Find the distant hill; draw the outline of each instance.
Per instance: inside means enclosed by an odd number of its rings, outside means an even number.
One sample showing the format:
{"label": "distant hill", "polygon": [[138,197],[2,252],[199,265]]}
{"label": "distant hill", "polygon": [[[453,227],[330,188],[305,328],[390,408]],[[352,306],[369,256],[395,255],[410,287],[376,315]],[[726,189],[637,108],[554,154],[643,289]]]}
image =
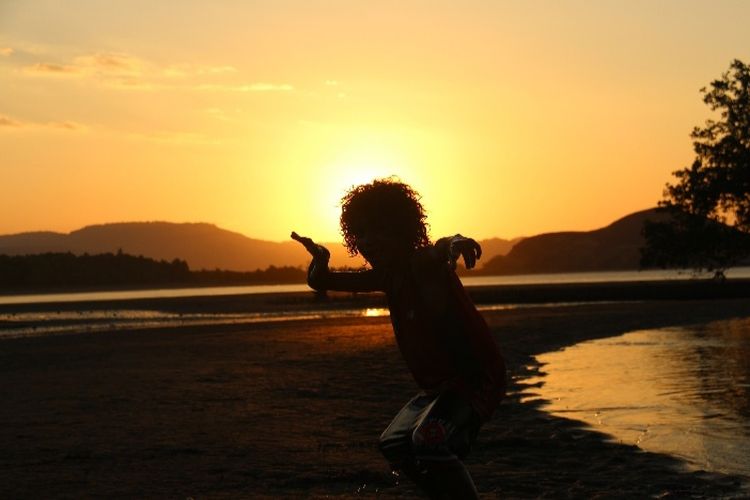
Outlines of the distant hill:
{"label": "distant hill", "polygon": [[511,240],[508,240],[500,238],[492,238],[479,241],[482,249],[482,256],[480,262],[484,262],[488,261],[494,257],[500,255],[507,255],[516,244],[524,238],[515,238]]}
{"label": "distant hill", "polygon": [[243,272],[220,270],[207,270],[191,271],[184,260],[160,261],[141,256],[133,256],[123,253],[85,254],[80,256],[66,251],[65,253],[48,253],[12,256],[0,254],[0,290],[76,289],[94,287],[136,287],[160,285],[169,287],[176,286],[220,286],[262,284],[305,283],[306,271],[298,267],[283,266]]}
{"label": "distant hill", "polygon": [[666,216],[655,209],[649,209],[631,214],[603,228],[586,232],[564,232],[548,233],[526,238],[516,244],[507,255],[494,257],[489,260],[478,270],[478,274],[490,274],[494,275],[596,271],[613,270],[634,270],[639,268],[640,250],[644,243],[641,231],[645,220],[661,220]]}
{"label": "distant hill", "polygon": [[[48,232],[39,232],[0,236],[0,253],[11,255],[35,254],[49,252],[71,252],[75,254],[95,254],[121,251],[131,255],[142,255],[153,259],[170,261],[176,258],[187,261],[191,269],[223,269],[241,271],[263,269],[269,266],[302,265],[308,261],[307,254],[298,243],[291,241],[281,243],[249,238],[241,234],[222,229],[214,225],[205,223],[130,222],[88,226],[67,234]],[[333,260],[351,265],[352,259],[348,259],[344,248],[339,244],[340,250],[332,245],[328,245],[334,255]]]}
{"label": "distant hill", "polygon": [[[15,255],[36,254],[50,252],[71,252],[79,255],[85,253],[93,254],[122,252],[132,255],[141,255],[153,259],[170,261],[176,258],[186,261],[192,270],[209,269],[221,269],[239,271],[252,271],[272,266],[306,266],[309,262],[309,256],[298,243],[291,240],[284,242],[274,242],[250,238],[238,233],[225,230],[208,223],[129,222],[88,226],[68,234],[51,232],[33,232],[0,236],[0,254]],[[322,243],[332,252],[331,265],[336,267],[347,266],[357,268],[365,263],[360,257],[350,259],[342,243]],[[480,242],[484,250],[484,259],[488,259],[495,255],[508,253],[514,242],[495,238]]]}

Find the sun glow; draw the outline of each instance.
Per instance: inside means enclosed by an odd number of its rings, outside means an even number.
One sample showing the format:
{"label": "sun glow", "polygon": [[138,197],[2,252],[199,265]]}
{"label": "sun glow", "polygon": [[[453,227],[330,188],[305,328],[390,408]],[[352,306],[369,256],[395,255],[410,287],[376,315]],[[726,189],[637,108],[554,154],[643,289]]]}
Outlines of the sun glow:
{"label": "sun glow", "polygon": [[[292,229],[326,243],[339,241],[339,201],[351,186],[394,174],[421,194],[433,238],[460,232],[479,238],[528,236],[542,232],[593,229],[656,203],[673,171],[693,161],[689,130],[707,118],[698,89],[716,77],[733,58],[748,59],[750,2],[720,1],[721,9],[708,2],[667,2],[655,11],[635,2],[593,2],[585,9],[572,2],[469,2],[470,8],[439,2],[371,3],[365,17],[358,2],[328,1],[324,10],[314,2],[179,2],[179,8],[165,8],[159,3],[77,1],[75,10],[62,1],[0,2],[0,84],[5,100],[0,109],[0,150],[3,154],[0,212],[19,216],[0,218],[0,234],[42,230],[71,231],[91,224],[124,221],[208,222],[259,240],[286,241]],[[706,29],[707,36],[694,37],[695,29]]]}
{"label": "sun glow", "polygon": [[374,145],[367,147],[361,147],[353,148],[343,153],[328,165],[324,167],[325,175],[321,177],[320,193],[321,199],[326,200],[327,211],[325,215],[328,220],[338,220],[340,213],[340,202],[342,198],[352,187],[370,182],[374,180],[393,176],[405,182],[410,183],[413,176],[410,168],[406,165],[404,157],[386,149],[380,149]]}
{"label": "sun glow", "polygon": [[390,315],[388,308],[367,308],[362,312],[362,316],[367,317],[382,317]]}

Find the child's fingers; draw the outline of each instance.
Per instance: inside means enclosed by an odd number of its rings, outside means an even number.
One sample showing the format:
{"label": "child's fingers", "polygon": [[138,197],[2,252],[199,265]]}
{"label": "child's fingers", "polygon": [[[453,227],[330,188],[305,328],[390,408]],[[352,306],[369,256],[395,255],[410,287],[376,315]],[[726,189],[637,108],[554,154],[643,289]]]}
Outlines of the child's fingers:
{"label": "child's fingers", "polygon": [[451,264],[455,267],[455,262],[459,257],[463,257],[466,268],[469,269],[475,267],[477,260],[481,258],[482,251],[480,246],[473,238],[462,238],[454,243],[451,250]]}
{"label": "child's fingers", "polygon": [[464,253],[464,259],[466,266],[467,269],[470,269],[474,267],[476,262],[475,253],[474,255],[474,250],[473,248],[468,251]]}
{"label": "child's fingers", "polygon": [[479,246],[479,243],[472,239],[473,240],[471,240],[474,246],[476,253],[476,259],[478,260],[480,259],[482,254],[482,249],[480,244]]}
{"label": "child's fingers", "polygon": [[312,243],[312,241],[310,238],[301,236],[297,233],[293,231],[291,234],[292,239],[293,239],[305,245]]}
{"label": "child's fingers", "polygon": [[313,255],[319,253],[318,247],[320,246],[315,244],[311,238],[302,236],[295,232],[292,232],[291,237],[296,241],[297,241],[303,245],[307,251]]}

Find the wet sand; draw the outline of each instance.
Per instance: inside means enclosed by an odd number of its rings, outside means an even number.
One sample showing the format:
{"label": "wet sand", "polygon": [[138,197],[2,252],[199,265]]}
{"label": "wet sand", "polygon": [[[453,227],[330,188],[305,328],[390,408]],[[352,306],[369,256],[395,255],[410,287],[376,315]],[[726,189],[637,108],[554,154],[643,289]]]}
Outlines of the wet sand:
{"label": "wet sand", "polygon": [[[0,498],[179,498],[418,497],[411,485],[397,483],[377,450],[377,436],[416,389],[396,349],[387,317],[208,326],[11,339],[0,341]],[[532,356],[588,339],[606,337],[642,328],[699,323],[716,319],[750,316],[750,299],[726,299],[606,303],[559,307],[533,307],[485,313],[509,363],[512,390],[492,421],[485,426],[467,463],[484,498],[737,498],[749,495],[738,477],[688,471],[679,460],[613,442],[582,424],[544,413],[539,402],[521,402],[521,395],[535,391],[523,381],[539,370]]]}

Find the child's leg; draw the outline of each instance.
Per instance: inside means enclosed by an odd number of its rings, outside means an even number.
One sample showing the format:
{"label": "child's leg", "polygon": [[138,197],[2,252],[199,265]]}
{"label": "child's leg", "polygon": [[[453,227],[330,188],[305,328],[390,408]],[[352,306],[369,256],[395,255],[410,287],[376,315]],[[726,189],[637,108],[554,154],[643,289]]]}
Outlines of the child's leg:
{"label": "child's leg", "polygon": [[452,393],[443,393],[436,397],[432,396],[418,395],[406,404],[380,437],[380,449],[395,470],[402,472],[410,478],[432,498],[476,498],[477,493],[470,476],[459,459],[467,454],[475,438],[481,421],[469,403],[459,396]]}
{"label": "child's leg", "polygon": [[412,444],[415,456],[424,472],[430,490],[440,492],[432,498],[455,499],[470,499],[479,497],[473,481],[460,459],[467,455],[477,435],[481,422],[478,415],[467,400],[459,395],[451,392],[441,394],[422,415],[415,428],[412,437]]}
{"label": "child's leg", "polygon": [[409,401],[399,412],[380,437],[380,450],[388,461],[394,472],[405,475],[431,496],[437,493],[430,490],[430,485],[427,481],[424,471],[420,469],[413,452],[412,445],[412,435],[417,424],[425,410],[435,400],[435,396],[430,396],[420,393]]}

